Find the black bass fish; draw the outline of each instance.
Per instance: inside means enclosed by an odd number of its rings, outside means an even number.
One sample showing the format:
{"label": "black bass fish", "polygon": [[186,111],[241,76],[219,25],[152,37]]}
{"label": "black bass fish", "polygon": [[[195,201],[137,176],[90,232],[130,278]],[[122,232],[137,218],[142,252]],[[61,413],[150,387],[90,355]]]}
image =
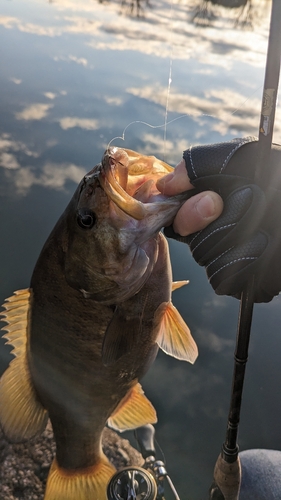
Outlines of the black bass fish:
{"label": "black bass fish", "polygon": [[14,358],[0,380],[0,421],[7,437],[15,442],[31,438],[44,430],[49,416],[52,423],[56,445],[56,456],[50,469],[44,499],[49,500],[105,500],[107,483],[115,470],[101,450],[101,437],[105,424],[117,430],[132,429],[157,420],[155,410],[144,394],[139,382],[155,358],[159,347],[168,354],[193,363],[197,356],[197,348],[186,324],[171,302],[172,281],[169,254],[166,240],[159,231],[165,225],[170,223],[187,195],[167,197],[159,193],[155,184],[158,178],[173,170],[170,166],[152,156],[146,157],[132,151],[110,147],[105,153],[101,163],[97,165],[83,178],[70,202],[43,247],[32,276],[30,288],[17,291],[4,304],[5,336],[13,347]]}

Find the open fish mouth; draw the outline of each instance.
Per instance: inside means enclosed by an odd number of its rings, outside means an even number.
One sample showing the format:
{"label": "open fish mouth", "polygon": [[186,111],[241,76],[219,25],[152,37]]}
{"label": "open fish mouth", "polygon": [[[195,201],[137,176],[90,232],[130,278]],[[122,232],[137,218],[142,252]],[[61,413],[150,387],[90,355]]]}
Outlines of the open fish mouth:
{"label": "open fish mouth", "polygon": [[107,195],[122,211],[137,220],[141,220],[166,208],[168,203],[170,206],[172,199],[179,205],[179,197],[182,201],[182,196],[172,197],[168,197],[161,194],[156,187],[156,182],[159,178],[164,176],[174,170],[171,166],[153,156],[147,156],[141,155],[134,151],[115,147],[109,147],[103,155],[99,178],[99,182]]}

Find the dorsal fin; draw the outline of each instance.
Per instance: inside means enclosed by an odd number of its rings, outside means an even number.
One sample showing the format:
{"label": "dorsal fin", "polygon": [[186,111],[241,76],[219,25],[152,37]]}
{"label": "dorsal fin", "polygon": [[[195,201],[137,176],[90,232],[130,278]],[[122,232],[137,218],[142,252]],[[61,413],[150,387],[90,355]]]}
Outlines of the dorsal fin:
{"label": "dorsal fin", "polygon": [[198,356],[198,351],[197,346],[192,336],[188,327],[178,311],[170,301],[166,303],[162,303],[158,308],[155,314],[155,322],[159,330],[157,340],[158,345],[165,353],[178,359],[187,361],[193,364]]}
{"label": "dorsal fin", "polygon": [[30,310],[32,298],[32,294],[30,289],[15,291],[14,296],[7,298],[3,306],[5,311],[0,313],[0,317],[8,324],[3,328],[7,333],[2,336],[8,341],[6,343],[13,346],[12,352],[15,357],[12,361],[0,380],[0,421],[4,432],[10,440],[16,442],[28,439],[42,432],[46,425],[48,417],[47,411],[43,407],[39,401],[34,390],[31,379],[27,359],[27,343],[29,323]]}
{"label": "dorsal fin", "polygon": [[136,428],[150,423],[152,424],[157,422],[157,417],[155,409],[146,397],[140,384],[138,382],[127,394],[121,401],[114,412],[108,420],[108,426],[116,430],[123,431]]}
{"label": "dorsal fin", "polygon": [[28,318],[31,300],[31,290],[29,289],[15,291],[13,296],[7,298],[2,306],[6,310],[0,313],[0,318],[8,324],[1,329],[7,332],[2,336],[8,341],[5,343],[13,346],[12,352],[16,358],[17,357],[23,354],[26,350],[27,336]]}

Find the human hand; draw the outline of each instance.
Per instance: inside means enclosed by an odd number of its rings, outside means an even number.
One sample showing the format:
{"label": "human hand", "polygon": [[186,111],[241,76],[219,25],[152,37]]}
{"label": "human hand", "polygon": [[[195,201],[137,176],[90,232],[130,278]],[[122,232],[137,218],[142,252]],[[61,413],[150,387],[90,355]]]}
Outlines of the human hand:
{"label": "human hand", "polygon": [[280,229],[281,211],[281,146],[273,145],[270,156],[264,168],[267,174],[262,185],[258,185],[255,179],[255,175],[259,154],[259,146],[256,138],[247,138],[211,145],[196,146],[184,152],[185,163],[190,183],[195,187],[197,193],[211,189],[220,194],[224,202],[224,207],[221,216],[196,233],[184,237],[173,233],[171,227],[165,229],[165,234],[189,244],[193,256],[198,263],[205,267],[210,283],[218,295],[229,295],[239,298],[250,277],[255,274],[255,287],[254,294],[255,302],[268,302],[281,291],[281,233]]}
{"label": "human hand", "polygon": [[[201,230],[203,229],[216,219],[222,213],[223,207],[223,202],[221,197],[213,191],[205,191],[195,195],[187,200],[178,211],[173,223],[173,228],[174,232],[181,236],[186,236]],[[171,195],[179,194],[184,191],[194,189],[194,187],[189,180],[184,159],[175,168],[173,172],[158,180],[157,187],[162,194]]]}

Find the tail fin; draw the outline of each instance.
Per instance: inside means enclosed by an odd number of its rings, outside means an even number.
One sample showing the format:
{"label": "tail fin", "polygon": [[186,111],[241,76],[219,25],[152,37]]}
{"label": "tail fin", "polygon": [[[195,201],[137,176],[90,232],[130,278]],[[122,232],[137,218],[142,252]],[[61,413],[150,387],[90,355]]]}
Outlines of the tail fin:
{"label": "tail fin", "polygon": [[103,454],[99,461],[96,465],[80,470],[67,470],[59,467],[57,463],[56,458],[52,463],[48,478],[44,500],[106,500],[107,498],[106,491],[109,480],[116,471],[104,455]]}

